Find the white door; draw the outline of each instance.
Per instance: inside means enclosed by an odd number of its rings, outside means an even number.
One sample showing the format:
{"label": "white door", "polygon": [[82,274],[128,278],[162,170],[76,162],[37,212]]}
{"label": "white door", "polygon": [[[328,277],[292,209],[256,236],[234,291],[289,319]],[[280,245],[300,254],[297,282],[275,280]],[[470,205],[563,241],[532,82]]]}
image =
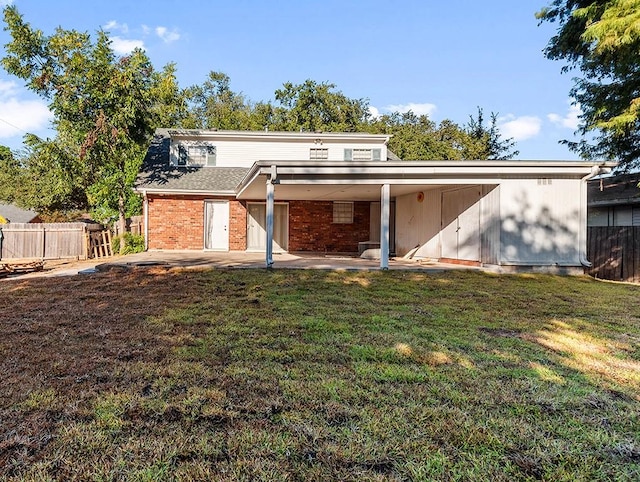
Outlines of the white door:
{"label": "white door", "polygon": [[480,210],[481,188],[476,186],[442,193],[442,218],[441,225],[442,257],[461,260],[480,261]]}
{"label": "white door", "polygon": [[205,250],[215,250],[228,251],[229,247],[229,234],[228,230],[229,220],[229,203],[226,201],[205,201],[204,243]]}
{"label": "white door", "polygon": [[[248,203],[247,249],[254,251],[266,251],[266,204],[262,203]],[[274,240],[273,250],[282,252],[288,250],[288,204],[274,204]]]}

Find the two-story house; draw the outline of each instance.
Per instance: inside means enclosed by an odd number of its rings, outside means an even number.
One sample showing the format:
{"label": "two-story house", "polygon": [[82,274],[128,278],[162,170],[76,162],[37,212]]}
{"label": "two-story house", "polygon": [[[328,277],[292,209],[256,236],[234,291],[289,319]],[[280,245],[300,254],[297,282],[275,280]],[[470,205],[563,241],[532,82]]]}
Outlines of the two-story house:
{"label": "two-story house", "polygon": [[401,161],[387,149],[388,136],[359,133],[265,132],[158,130],[135,188],[144,198],[145,237],[148,249],[246,251],[264,251],[267,266],[273,263],[273,251],[324,253],[358,253],[365,247],[379,247],[380,266],[385,269],[392,254],[481,265],[549,267],[579,267],[586,265],[586,180],[612,165],[561,161]]}

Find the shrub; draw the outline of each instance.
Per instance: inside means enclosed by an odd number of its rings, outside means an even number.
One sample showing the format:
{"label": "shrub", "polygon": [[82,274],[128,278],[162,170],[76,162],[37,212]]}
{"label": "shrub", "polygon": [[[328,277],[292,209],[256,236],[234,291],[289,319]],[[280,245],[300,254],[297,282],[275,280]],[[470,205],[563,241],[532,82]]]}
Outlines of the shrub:
{"label": "shrub", "polygon": [[[123,236],[114,238],[112,241],[112,245],[113,253],[125,254],[129,254],[138,253],[144,251],[145,244],[143,235],[137,235],[130,233],[125,233]],[[124,243],[122,249],[121,248],[121,243]]]}

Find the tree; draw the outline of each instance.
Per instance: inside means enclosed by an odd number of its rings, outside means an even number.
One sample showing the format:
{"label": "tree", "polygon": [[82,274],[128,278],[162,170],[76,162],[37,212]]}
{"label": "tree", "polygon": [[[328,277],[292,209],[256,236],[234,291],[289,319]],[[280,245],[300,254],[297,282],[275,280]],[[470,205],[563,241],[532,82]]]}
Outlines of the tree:
{"label": "tree", "polygon": [[362,126],[368,122],[370,116],[368,108],[368,101],[364,99],[351,99],[339,91],[335,91],[336,85],[329,83],[318,83],[309,79],[303,83],[296,85],[289,82],[284,83],[282,88],[275,91],[275,99],[280,103],[271,112],[271,123],[269,127],[276,130],[291,131],[303,130],[307,131],[354,132],[360,130]]}
{"label": "tree", "polygon": [[[180,93],[175,80],[175,68],[171,65],[157,73],[144,53],[140,48],[123,57],[115,56],[106,32],[99,31],[94,43],[89,34],[58,28],[53,35],[47,36],[27,24],[14,6],[4,8],[5,29],[12,35],[1,63],[8,72],[26,81],[27,87],[47,100],[53,114],[57,137],[52,140],[42,140],[32,136],[27,140],[31,151],[27,167],[31,173],[49,169],[52,184],[44,185],[42,190],[51,194],[82,201],[82,197],[95,214],[110,217],[117,214],[121,229],[124,233],[127,211],[139,203],[131,188],[143,159],[156,121],[161,118],[172,120],[180,116]],[[33,177],[35,185],[43,185],[43,180]]]}
{"label": "tree", "polygon": [[583,76],[576,79],[570,94],[583,109],[579,131],[583,135],[594,134],[595,145],[585,140],[576,143],[562,141],[571,148],[587,158],[603,156],[618,160],[623,171],[640,166],[640,54],[640,0],[554,0],[549,6],[538,12],[537,17],[542,22],[559,22],[557,34],[551,38],[545,52],[546,57],[553,60],[564,60],[569,64],[562,68],[564,72],[577,67]]}
{"label": "tree", "polygon": [[186,90],[186,96],[189,106],[189,114],[184,127],[193,128],[236,130],[250,130],[263,127],[252,125],[252,107],[243,94],[234,92],[230,87],[230,77],[222,72],[211,71],[206,81],[201,85],[194,85]]}
{"label": "tree", "polygon": [[425,115],[417,115],[411,111],[403,113],[396,112],[381,116],[372,122],[369,129],[371,132],[388,134],[392,135],[389,144],[389,148],[402,159],[411,160],[460,160],[483,159],[486,154],[486,140],[484,136],[478,139],[455,123],[449,120],[444,120],[438,125]]}
{"label": "tree", "polygon": [[485,126],[484,115],[482,108],[478,107],[477,119],[470,115],[470,120],[466,127],[466,132],[474,139],[479,140],[483,148],[476,159],[503,160],[511,159],[518,155],[519,151],[514,149],[516,144],[514,138],[503,139],[497,124],[498,114],[493,112],[491,114],[491,122],[489,126]]}

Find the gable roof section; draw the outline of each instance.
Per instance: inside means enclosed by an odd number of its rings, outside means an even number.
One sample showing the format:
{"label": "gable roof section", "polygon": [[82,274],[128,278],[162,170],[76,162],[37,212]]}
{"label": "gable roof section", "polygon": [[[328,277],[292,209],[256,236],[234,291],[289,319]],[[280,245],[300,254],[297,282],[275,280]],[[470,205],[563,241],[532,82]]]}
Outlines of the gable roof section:
{"label": "gable roof section", "polygon": [[243,168],[205,167],[178,167],[170,165],[169,158],[170,135],[168,129],[158,129],[152,141],[144,161],[141,172],[138,176],[135,187],[136,191],[154,193],[193,194],[211,194],[234,195],[236,187],[246,175],[249,169]]}
{"label": "gable roof section", "polygon": [[0,203],[0,216],[9,222],[16,223],[29,223],[35,220],[39,216],[35,211],[22,209],[16,206],[8,204]]}

